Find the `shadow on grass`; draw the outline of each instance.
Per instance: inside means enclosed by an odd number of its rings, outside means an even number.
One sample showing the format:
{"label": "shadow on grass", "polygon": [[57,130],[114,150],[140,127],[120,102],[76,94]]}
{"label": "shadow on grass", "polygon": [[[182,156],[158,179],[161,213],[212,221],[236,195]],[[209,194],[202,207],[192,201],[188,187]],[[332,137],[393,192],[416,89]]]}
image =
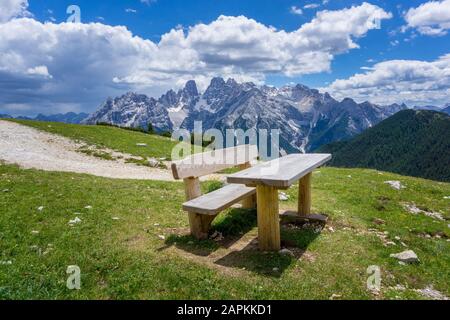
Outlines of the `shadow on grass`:
{"label": "shadow on grass", "polygon": [[311,225],[305,228],[301,225],[290,223],[281,223],[281,248],[288,249],[283,252],[264,252],[259,250],[257,238],[255,238],[240,250],[233,250],[221,258],[215,261],[215,263],[222,266],[243,269],[263,275],[274,277],[280,277],[286,269],[294,263],[302,258],[308,247],[320,234],[324,224],[319,224]]}
{"label": "shadow on grass", "polygon": [[221,214],[213,221],[210,236],[217,233],[224,238],[219,241],[215,241],[211,239],[202,240],[198,240],[187,233],[185,234],[173,234],[168,237],[165,243],[168,247],[173,245],[178,248],[196,255],[203,256],[208,256],[212,253],[220,248],[224,248],[228,249],[241,239],[244,235],[256,226],[256,210],[240,209],[231,209],[230,211]]}
{"label": "shadow on grass", "polygon": [[[264,252],[259,250],[257,237],[249,232],[257,226],[257,219],[256,210],[232,209],[227,213],[219,215],[213,223],[210,235],[218,234],[222,235],[223,239],[217,239],[197,240],[188,234],[172,234],[166,241],[166,246],[160,250],[172,246],[196,256],[204,257],[219,266],[242,269],[271,277],[280,277],[285,270],[303,256],[309,246],[320,234],[324,224],[310,224],[286,222],[281,222],[281,247],[290,250],[283,253],[277,252]],[[220,249],[225,249],[224,254],[213,254]]]}

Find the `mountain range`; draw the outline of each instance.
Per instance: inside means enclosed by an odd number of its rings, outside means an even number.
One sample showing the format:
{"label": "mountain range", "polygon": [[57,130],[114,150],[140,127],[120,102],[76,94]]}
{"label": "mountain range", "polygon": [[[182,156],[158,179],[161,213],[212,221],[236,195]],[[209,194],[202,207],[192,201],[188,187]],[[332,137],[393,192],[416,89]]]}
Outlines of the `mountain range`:
{"label": "mountain range", "polygon": [[195,121],[202,121],[203,130],[214,128],[224,131],[229,128],[246,130],[250,128],[265,129],[280,129],[280,147],[287,152],[307,152],[312,151],[323,145],[334,141],[345,140],[362,132],[399,111],[407,109],[406,105],[393,104],[386,106],[377,105],[369,102],[357,103],[349,97],[339,102],[327,93],[323,93],[300,84],[278,88],[266,85],[260,86],[250,82],[239,83],[232,79],[225,80],[218,77],[212,79],[206,90],[202,94],[198,90],[195,81],[191,80],[179,91],[170,90],[157,99],[146,95],[129,92],[119,97],[107,99],[96,112],[90,115],[83,123],[92,124],[103,122],[121,126],[148,128],[150,122],[156,131],[171,131],[178,128],[193,130]]}
{"label": "mountain range", "polygon": [[422,110],[403,110],[357,136],[347,141],[337,142],[322,146],[318,151],[333,154],[333,158],[329,164],[338,167],[356,167],[371,168],[398,173],[404,175],[416,176],[430,179],[450,182],[450,116],[441,112]]}
{"label": "mountain range", "polygon": [[35,118],[22,116],[15,117],[5,114],[0,114],[0,118],[13,118],[23,120],[47,121],[52,122],[61,122],[71,124],[79,124],[90,115],[86,113],[81,113],[67,112],[69,113],[61,114],[48,115],[38,114]]}

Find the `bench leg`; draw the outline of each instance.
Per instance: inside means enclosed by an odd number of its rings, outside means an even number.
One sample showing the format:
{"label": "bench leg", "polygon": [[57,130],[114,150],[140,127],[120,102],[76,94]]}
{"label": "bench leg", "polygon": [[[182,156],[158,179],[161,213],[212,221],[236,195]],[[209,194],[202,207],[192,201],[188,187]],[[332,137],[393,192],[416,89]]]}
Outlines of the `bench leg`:
{"label": "bench leg", "polygon": [[298,214],[301,216],[305,216],[310,214],[311,212],[311,183],[312,173],[309,173],[299,180],[299,186],[298,208]]}
{"label": "bench leg", "polygon": [[208,233],[211,227],[212,222],[216,216],[214,215],[204,215],[190,212],[189,215],[189,220],[191,235],[195,237],[195,238],[199,240],[203,240],[208,238]]}
{"label": "bench leg", "polygon": [[253,196],[250,196],[241,201],[242,207],[242,208],[247,209],[254,209],[256,206],[256,195],[251,195]]}
{"label": "bench leg", "polygon": [[279,214],[278,191],[277,189],[269,186],[261,185],[257,185],[257,208],[258,232],[259,248],[264,251],[280,251],[280,231]]}

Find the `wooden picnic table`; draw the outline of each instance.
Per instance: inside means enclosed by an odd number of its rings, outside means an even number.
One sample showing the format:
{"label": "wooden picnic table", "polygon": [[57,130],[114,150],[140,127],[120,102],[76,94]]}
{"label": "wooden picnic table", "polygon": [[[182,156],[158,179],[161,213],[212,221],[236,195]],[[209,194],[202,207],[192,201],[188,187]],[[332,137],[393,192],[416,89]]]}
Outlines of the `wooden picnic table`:
{"label": "wooden picnic table", "polygon": [[243,184],[247,186],[256,186],[257,192],[257,203],[258,237],[260,249],[266,251],[276,251],[280,250],[280,235],[279,206],[278,189],[286,189],[299,180],[298,216],[313,219],[317,216],[310,215],[311,211],[311,183],[312,171],[325,163],[331,159],[331,154],[292,154],[271,161],[260,164],[228,176],[227,183]]}

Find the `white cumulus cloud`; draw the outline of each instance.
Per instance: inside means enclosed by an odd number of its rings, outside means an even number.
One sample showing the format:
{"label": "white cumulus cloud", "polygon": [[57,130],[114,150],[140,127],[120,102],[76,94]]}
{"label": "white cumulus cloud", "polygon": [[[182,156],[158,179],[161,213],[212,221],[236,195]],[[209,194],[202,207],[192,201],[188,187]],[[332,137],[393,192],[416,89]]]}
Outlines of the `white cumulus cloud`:
{"label": "white cumulus cloud", "polygon": [[27,10],[28,5],[28,1],[26,0],[1,0],[0,3],[0,23],[5,22],[13,18],[17,17],[26,16],[30,14]]}
{"label": "white cumulus cloud", "polygon": [[382,62],[376,64],[365,73],[356,74],[347,79],[340,79],[335,81],[328,87],[321,90],[329,92],[338,98],[351,97],[361,102],[367,100],[377,103],[383,104],[404,102],[410,105],[416,105],[433,104],[441,106],[449,102],[450,92],[450,53],[433,61],[401,60],[391,60]]}
{"label": "white cumulus cloud", "polygon": [[26,73],[30,75],[35,75],[42,76],[47,78],[51,78],[53,77],[49,74],[48,69],[46,66],[35,66],[37,67],[27,69]]}
{"label": "white cumulus cloud", "polygon": [[313,3],[309,4],[304,5],[303,9],[304,8],[305,9],[314,9],[320,7],[320,4],[316,3]]}
{"label": "white cumulus cloud", "polygon": [[303,14],[303,10],[300,8],[296,6],[291,6],[290,11],[293,14],[297,15],[301,15]]}
{"label": "white cumulus cloud", "polygon": [[336,55],[358,48],[357,39],[378,26],[379,20],[391,18],[390,14],[379,7],[368,3],[341,10],[318,12],[314,19],[291,32],[268,26],[244,16],[221,16],[208,24],[200,23],[186,29],[176,28],[163,35],[158,43],[133,35],[126,27],[106,25],[102,23],[43,23],[30,18],[11,19],[14,15],[0,25],[0,78],[2,82],[0,89],[0,106],[23,105],[33,106],[36,112],[54,112],[63,107],[72,106],[75,111],[93,111],[106,96],[120,94],[129,89],[156,95],[169,88],[180,86],[190,79],[195,79],[203,89],[213,76],[233,77],[240,81],[264,82],[266,74],[278,74],[293,76],[329,71],[331,63]]}
{"label": "white cumulus cloud", "polygon": [[447,34],[450,27],[450,0],[443,0],[441,1],[430,1],[423,4],[416,8],[409,9],[405,15],[405,19],[408,27],[417,29],[422,34],[434,36],[442,36]]}

